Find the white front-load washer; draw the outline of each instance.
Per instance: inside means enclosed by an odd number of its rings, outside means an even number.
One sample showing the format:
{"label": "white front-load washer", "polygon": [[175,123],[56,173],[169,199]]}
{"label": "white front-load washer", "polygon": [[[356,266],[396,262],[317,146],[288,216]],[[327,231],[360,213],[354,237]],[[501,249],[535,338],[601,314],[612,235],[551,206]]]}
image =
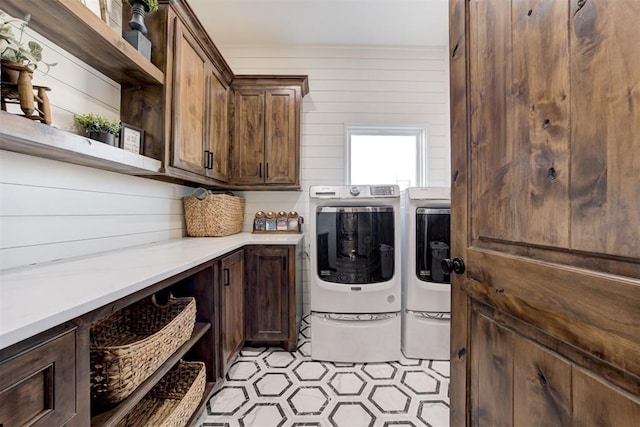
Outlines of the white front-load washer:
{"label": "white front-load washer", "polygon": [[401,356],[400,343],[401,339],[400,194],[398,185],[356,186],[311,186],[310,191],[310,228],[311,354],[312,359],[339,362],[378,362],[399,360]]}
{"label": "white front-load washer", "polygon": [[449,275],[441,269],[441,260],[450,257],[450,187],[409,187],[402,195],[402,317],[402,350],[404,357],[435,360],[450,360],[450,342],[451,295]]}

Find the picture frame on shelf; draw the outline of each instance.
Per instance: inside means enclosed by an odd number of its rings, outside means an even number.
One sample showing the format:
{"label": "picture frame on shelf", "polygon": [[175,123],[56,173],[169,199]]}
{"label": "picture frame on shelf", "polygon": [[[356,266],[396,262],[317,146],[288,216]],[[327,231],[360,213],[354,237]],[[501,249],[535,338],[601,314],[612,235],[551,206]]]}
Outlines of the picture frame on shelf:
{"label": "picture frame on shelf", "polygon": [[144,143],[144,130],[130,125],[122,122],[122,127],[120,131],[120,146],[123,150],[131,152],[137,154],[142,154]]}

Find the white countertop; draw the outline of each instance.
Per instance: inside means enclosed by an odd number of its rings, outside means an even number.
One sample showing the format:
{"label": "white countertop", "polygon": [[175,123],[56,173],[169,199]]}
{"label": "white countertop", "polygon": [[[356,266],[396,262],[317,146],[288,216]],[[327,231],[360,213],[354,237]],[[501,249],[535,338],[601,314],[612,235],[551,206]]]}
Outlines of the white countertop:
{"label": "white countertop", "polygon": [[227,237],[211,238],[187,238],[139,246],[96,254],[90,256],[13,269],[0,271],[0,349],[4,348],[101,307],[179,273],[218,257],[245,245],[255,244],[296,245],[302,240],[302,234],[285,234],[277,235],[241,233]]}

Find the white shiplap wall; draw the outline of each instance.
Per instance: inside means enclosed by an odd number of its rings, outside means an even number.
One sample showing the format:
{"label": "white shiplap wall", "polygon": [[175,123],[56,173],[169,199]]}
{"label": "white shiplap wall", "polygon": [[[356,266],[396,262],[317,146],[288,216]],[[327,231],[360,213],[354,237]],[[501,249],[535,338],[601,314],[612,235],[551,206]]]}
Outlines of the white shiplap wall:
{"label": "white shiplap wall", "polygon": [[[236,74],[303,74],[309,76],[310,93],[304,98],[301,134],[301,167],[303,190],[299,192],[241,192],[246,199],[245,230],[250,230],[254,212],[259,210],[288,211],[295,210],[305,217],[309,215],[308,189],[312,185],[344,185],[345,125],[424,126],[427,131],[427,169],[428,185],[448,187],[450,172],[449,96],[448,56],[447,47],[417,49],[412,48],[311,47],[218,46]],[[305,258],[304,275],[304,311],[309,312],[308,264]]]}
{"label": "white shiplap wall", "polygon": [[[190,193],[191,188],[140,178],[0,150],[0,270],[61,259],[185,236],[184,216],[182,210],[181,197]],[[46,62],[58,64],[45,75],[41,66],[34,74],[34,83],[51,87],[50,98],[52,105],[53,125],[64,130],[77,132],[73,124],[73,114],[92,112],[119,119],[120,107],[120,86],[59,47],[37,34],[27,31],[24,40],[34,39],[43,45],[43,55]],[[117,28],[120,14],[120,0],[111,0],[112,17],[110,25]]]}

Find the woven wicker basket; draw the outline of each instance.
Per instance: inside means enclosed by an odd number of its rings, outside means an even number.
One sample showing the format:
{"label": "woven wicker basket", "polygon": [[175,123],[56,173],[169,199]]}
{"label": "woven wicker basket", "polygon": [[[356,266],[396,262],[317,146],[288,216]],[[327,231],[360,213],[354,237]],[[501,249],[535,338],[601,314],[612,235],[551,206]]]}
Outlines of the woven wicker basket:
{"label": "woven wicker basket", "polygon": [[126,398],[182,345],[190,338],[195,324],[196,306],[194,298],[169,298],[166,305],[158,305],[153,295],[92,324],[90,333],[91,339],[91,379],[92,397],[96,403],[104,404],[116,403]]}
{"label": "woven wicker basket", "polygon": [[133,409],[117,426],[125,426],[174,427],[184,427],[201,401],[205,387],[205,365],[201,362],[187,362],[181,361],[177,366],[166,374],[160,381]]}
{"label": "woven wicker basket", "polygon": [[238,233],[241,231],[244,219],[244,215],[245,199],[228,194],[214,194],[208,193],[204,188],[196,188],[191,196],[183,198],[183,203],[188,235],[194,237],[217,237],[226,236]]}

